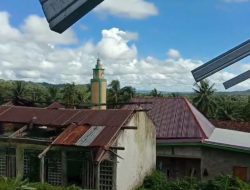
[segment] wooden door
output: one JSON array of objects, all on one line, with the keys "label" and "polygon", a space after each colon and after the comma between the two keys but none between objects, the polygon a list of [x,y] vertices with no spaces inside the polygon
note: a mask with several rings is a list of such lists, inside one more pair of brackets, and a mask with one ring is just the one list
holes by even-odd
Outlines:
[{"label": "wooden door", "polygon": [[242,180],[247,181],[247,167],[240,167],[236,166],[238,167],[234,167],[233,171],[233,175],[236,177],[237,177]]}]

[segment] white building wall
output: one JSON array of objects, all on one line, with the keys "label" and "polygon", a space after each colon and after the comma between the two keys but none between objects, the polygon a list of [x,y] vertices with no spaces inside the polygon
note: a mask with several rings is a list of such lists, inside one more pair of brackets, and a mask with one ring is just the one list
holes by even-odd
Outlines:
[{"label": "white building wall", "polygon": [[125,147],[125,150],[120,150],[116,153],[124,159],[117,158],[118,164],[117,162],[116,187],[117,190],[132,190],[141,185],[145,176],[149,175],[155,168],[156,164],[156,136],[155,127],[151,120],[150,120],[145,112],[136,112],[127,125],[128,126],[137,126],[138,128],[137,130],[129,129],[124,130],[119,137],[117,142],[117,146]]}]

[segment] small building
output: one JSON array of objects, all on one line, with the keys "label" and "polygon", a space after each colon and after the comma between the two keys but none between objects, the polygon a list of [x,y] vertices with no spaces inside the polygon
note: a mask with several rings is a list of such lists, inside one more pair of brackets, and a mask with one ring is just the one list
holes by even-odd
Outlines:
[{"label": "small building", "polygon": [[185,98],[136,98],[131,101],[136,102],[140,106],[134,105],[125,106],[125,108],[141,108],[149,110],[148,114],[156,126],[157,150],[157,168],[163,172],[170,179],[176,179],[188,176],[192,176],[202,180],[208,180],[222,174],[227,175],[234,175],[239,177],[244,180],[250,180],[250,124],[216,121],[211,122],[204,116]]},{"label": "small building", "polygon": [[54,185],[68,185],[75,184],[87,189],[110,190],[131,190],[138,186],[143,182],[143,178],[150,173],[155,168],[156,152],[155,128],[153,123],[144,111],[122,110],[89,110],[67,109],[55,104],[47,108],[42,108],[11,106],[0,106],[0,175],[12,178],[16,177],[23,178],[27,178],[31,181],[36,181],[47,182]]}]

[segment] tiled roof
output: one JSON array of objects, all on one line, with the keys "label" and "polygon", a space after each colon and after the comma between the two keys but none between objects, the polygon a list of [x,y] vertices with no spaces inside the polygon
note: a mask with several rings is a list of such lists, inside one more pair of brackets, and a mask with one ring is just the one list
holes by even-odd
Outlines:
[{"label": "tiled roof", "polygon": [[[196,139],[201,140],[209,137],[214,130],[214,126],[185,98],[164,98],[135,98],[131,101],[139,103],[136,105],[129,105],[125,106],[125,109],[134,109],[140,107],[144,109],[149,109],[148,113],[151,118],[156,125],[157,139],[159,140],[164,139],[168,140],[173,139]],[[141,105],[140,102],[145,102]],[[145,104],[146,101],[149,104]]]},{"label": "tiled roof", "polygon": [[215,127],[220,128],[234,130],[245,132],[246,132],[250,133],[250,122],[233,121],[226,121],[214,120],[210,120],[210,121]]}]

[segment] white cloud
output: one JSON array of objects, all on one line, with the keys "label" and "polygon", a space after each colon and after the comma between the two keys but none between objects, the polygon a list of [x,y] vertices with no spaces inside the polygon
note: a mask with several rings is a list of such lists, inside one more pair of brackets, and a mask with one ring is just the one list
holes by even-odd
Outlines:
[{"label": "white cloud", "polygon": [[[0,21],[4,20],[1,27],[9,29],[9,35],[5,32],[0,38],[4,37],[10,40],[0,40],[0,78],[5,79],[15,79],[28,80],[36,82],[63,83],[72,82],[84,84],[89,82],[92,76],[92,69],[95,65],[97,56],[100,56],[105,67],[106,78],[109,82],[115,79],[119,79],[122,85],[130,85],[140,89],[151,89],[155,88],[166,91],[191,91],[194,83],[194,81],[191,70],[202,64],[202,61],[182,58],[178,50],[168,52],[176,52],[162,60],[154,57],[149,57],[139,58],[136,45],[130,43],[138,38],[138,34],[125,31],[115,28],[107,29],[102,31],[102,38],[96,43],[88,41],[74,48],[68,46],[63,48],[57,45],[64,44],[71,44],[78,40],[72,30],[70,34],[63,36],[62,42],[57,38],[51,38],[47,31],[48,26],[43,24],[39,25],[39,30],[34,28],[35,23],[39,23],[43,18],[32,16],[34,20],[29,17],[25,22],[21,28],[15,28],[10,24],[8,14],[4,13],[0,13]],[[211,77],[211,81],[216,83],[216,87],[223,90],[222,83],[235,76],[235,74],[223,71]],[[235,89],[239,89],[243,90],[249,88],[250,82],[247,81],[238,85]],[[246,63],[240,66],[243,70],[247,68]],[[35,36],[36,29],[38,36]]]},{"label": "white cloud", "polygon": [[55,44],[66,45],[73,44],[77,43],[77,39],[73,31],[70,29],[66,31],[62,34],[58,34],[54,32],[49,29],[48,24],[45,18],[40,17],[36,15],[30,15],[25,21],[23,27],[22,25],[22,29],[27,38],[29,38],[40,43],[44,43],[46,44],[50,43],[51,44]]},{"label": "white cloud", "polygon": [[133,19],[144,19],[151,16],[155,16],[158,15],[158,10],[156,6],[152,3],[145,0],[105,0],[101,5],[97,7],[96,11],[102,14],[107,14],[116,16],[121,17]]},{"label": "white cloud", "polygon": [[113,28],[109,30],[103,30],[102,32],[102,36],[103,36],[102,40],[98,43],[97,48],[100,55],[102,57],[105,59],[123,59],[125,60],[130,59],[136,57],[137,53],[137,49],[136,49],[135,45],[130,46],[127,44],[130,38],[134,36],[131,36],[132,33],[127,33],[118,29],[119,28]]},{"label": "white cloud", "polygon": [[168,53],[167,51],[167,56],[172,59],[177,59],[181,58],[181,55],[179,51],[175,49],[169,49]]},{"label": "white cloud", "polygon": [[10,15],[6,12],[0,12],[0,42],[6,42],[10,40],[16,40],[20,39],[21,35],[19,31],[11,26],[9,22]]}]

